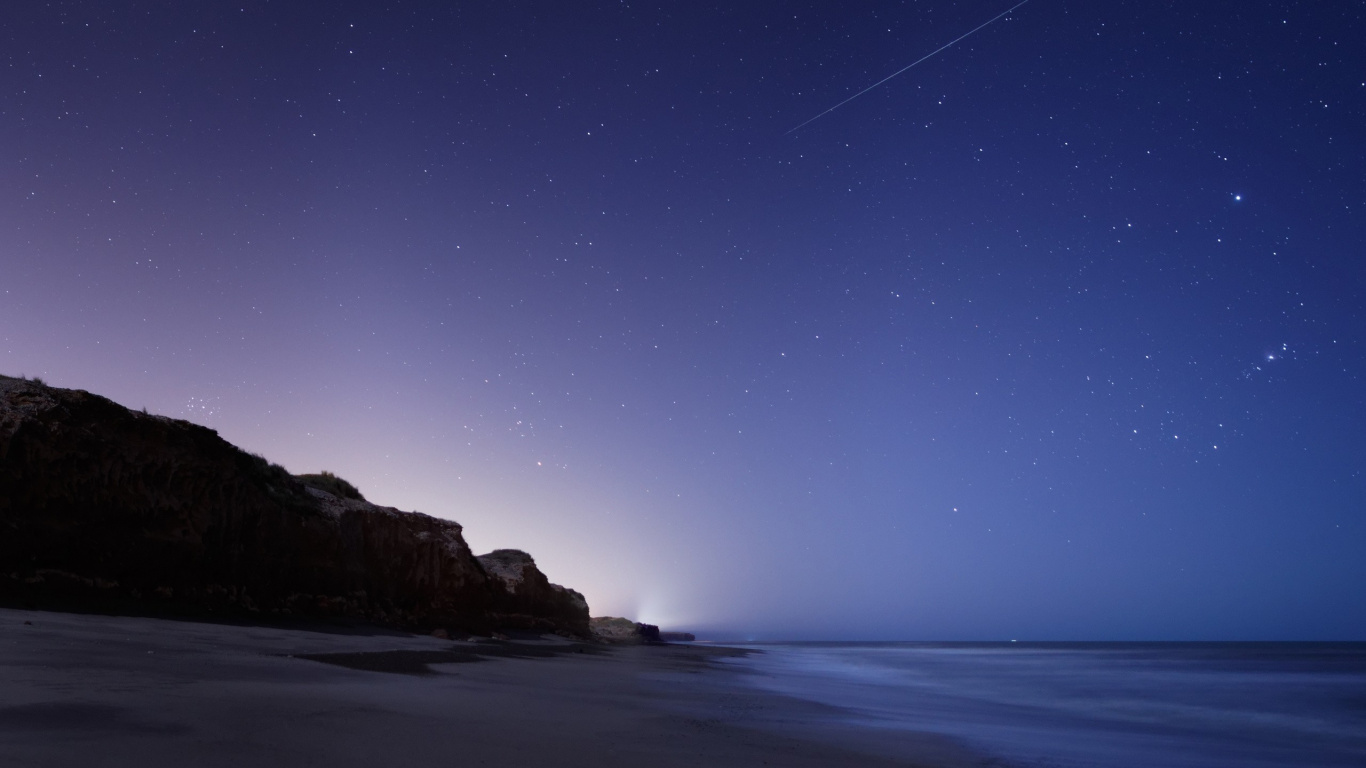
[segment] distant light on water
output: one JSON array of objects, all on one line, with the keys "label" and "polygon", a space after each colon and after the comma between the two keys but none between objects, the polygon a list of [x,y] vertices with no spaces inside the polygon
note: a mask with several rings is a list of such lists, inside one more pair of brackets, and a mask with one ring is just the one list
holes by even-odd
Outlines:
[{"label": "distant light on water", "polygon": [[654,597],[646,597],[641,600],[634,620],[642,623],[655,625],[667,629],[677,629],[682,627],[682,620],[664,601]]},{"label": "distant light on water", "polygon": [[640,597],[636,610],[636,615],[630,618],[638,622],[655,625],[666,631],[690,631],[706,621],[687,605],[685,600],[681,602],[665,594],[648,594]]}]

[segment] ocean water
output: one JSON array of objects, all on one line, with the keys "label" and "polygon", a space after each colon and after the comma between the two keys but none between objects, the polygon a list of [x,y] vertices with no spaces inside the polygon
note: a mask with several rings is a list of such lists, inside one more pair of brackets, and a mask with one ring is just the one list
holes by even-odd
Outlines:
[{"label": "ocean water", "polygon": [[1366,643],[1047,643],[962,644],[918,643],[793,643],[749,646],[764,652],[731,660],[749,686],[838,707],[837,719],[863,727],[930,732],[947,735],[1012,765],[1033,768],[1366,768]]}]

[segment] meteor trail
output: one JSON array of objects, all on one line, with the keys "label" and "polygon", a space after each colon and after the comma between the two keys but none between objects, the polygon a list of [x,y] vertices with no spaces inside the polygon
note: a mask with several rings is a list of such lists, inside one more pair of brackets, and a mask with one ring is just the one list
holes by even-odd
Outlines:
[{"label": "meteor trail", "polygon": [[884,83],[936,55],[1014,11],[1028,2],[1029,0],[1022,1],[984,23],[897,71],[828,109],[786,132],[784,136],[789,135]]}]

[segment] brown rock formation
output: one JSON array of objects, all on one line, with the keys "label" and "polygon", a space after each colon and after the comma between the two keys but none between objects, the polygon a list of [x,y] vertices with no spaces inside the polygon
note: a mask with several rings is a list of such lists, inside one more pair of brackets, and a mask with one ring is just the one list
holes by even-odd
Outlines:
[{"label": "brown rock formation", "polygon": [[600,642],[611,644],[621,644],[630,645],[651,642],[661,642],[660,629],[654,625],[641,623],[618,617],[593,617],[590,621],[591,636]]},{"label": "brown rock formation", "polygon": [[213,430],[186,422],[132,411],[96,395],[0,376],[0,598],[8,602],[119,611],[345,617],[399,628],[429,630],[437,626],[485,632],[497,626],[502,613],[518,616],[516,623],[586,634],[587,607],[578,621],[557,589],[582,601],[579,594],[549,585],[533,564],[522,580],[534,587],[511,593],[502,578],[491,578],[469,550],[457,523],[373,504],[328,493],[349,484],[309,483],[224,441]]},{"label": "brown rock formation", "polygon": [[507,592],[494,604],[498,622],[504,626],[531,629],[567,629],[575,635],[585,636],[589,635],[589,608],[583,595],[574,590],[550,583],[547,578],[536,566],[531,556],[519,550],[501,549],[478,557],[486,572],[502,584]]}]

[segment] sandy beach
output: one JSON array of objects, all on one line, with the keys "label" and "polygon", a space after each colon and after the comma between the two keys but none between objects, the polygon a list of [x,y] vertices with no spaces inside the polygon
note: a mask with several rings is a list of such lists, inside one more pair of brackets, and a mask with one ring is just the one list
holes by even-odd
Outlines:
[{"label": "sandy beach", "polygon": [[468,766],[956,766],[982,763],[952,744],[929,736],[872,733],[838,726],[817,706],[746,689],[714,658],[734,651],[686,645],[601,648],[527,637],[506,643],[480,643],[377,631],[263,627],[5,609],[0,614],[0,763],[6,766],[370,766],[404,764]]}]

